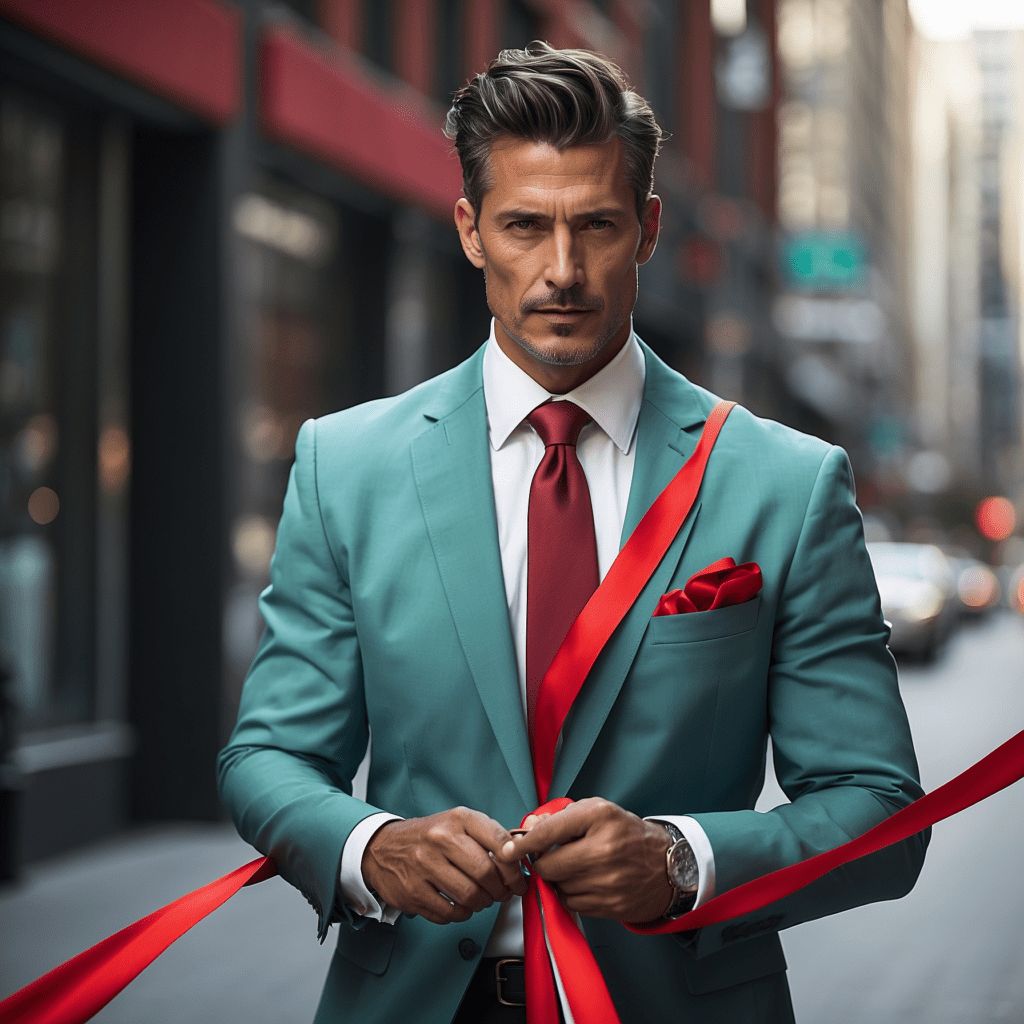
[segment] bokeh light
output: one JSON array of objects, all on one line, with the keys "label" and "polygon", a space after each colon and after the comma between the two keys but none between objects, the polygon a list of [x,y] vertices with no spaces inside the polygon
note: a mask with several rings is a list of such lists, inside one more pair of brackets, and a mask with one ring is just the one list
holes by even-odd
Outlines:
[{"label": "bokeh light", "polygon": [[265,517],[258,515],[247,515],[240,518],[234,525],[232,540],[232,548],[237,564],[244,573],[253,578],[260,578],[266,574],[273,554],[276,540],[276,529]]},{"label": "bokeh light", "polygon": [[49,414],[40,414],[33,417],[15,439],[15,446],[19,461],[23,469],[32,474],[40,471],[53,456],[57,446],[57,428],[55,418]]},{"label": "bokeh light", "polygon": [[963,604],[970,608],[979,609],[985,608],[998,601],[1000,588],[998,580],[992,570],[985,566],[979,565],[973,565],[963,570],[958,579],[957,584],[958,593]]},{"label": "bokeh light", "polygon": [[711,0],[710,13],[712,23],[716,31],[720,34],[730,36],[741,33],[747,25],[747,13],[745,0]]},{"label": "bokeh light", "polygon": [[982,500],[977,507],[975,517],[978,530],[987,540],[998,541],[1004,540],[1012,534],[1016,525],[1016,515],[1014,505],[1007,498],[999,496],[992,496]]},{"label": "bokeh light", "polygon": [[28,512],[33,521],[39,525],[46,525],[52,522],[57,516],[60,504],[58,496],[52,488],[44,486],[33,491],[28,500]]},{"label": "bokeh light", "polygon": [[102,432],[98,447],[98,463],[100,483],[106,493],[112,495],[118,493],[124,486],[129,475],[131,455],[130,442],[126,431],[120,425],[109,425]]},{"label": "bokeh light", "polygon": [[284,424],[272,409],[259,405],[246,410],[243,421],[243,440],[250,455],[257,463],[266,463],[278,458],[288,458],[291,453],[285,441],[285,433]]}]

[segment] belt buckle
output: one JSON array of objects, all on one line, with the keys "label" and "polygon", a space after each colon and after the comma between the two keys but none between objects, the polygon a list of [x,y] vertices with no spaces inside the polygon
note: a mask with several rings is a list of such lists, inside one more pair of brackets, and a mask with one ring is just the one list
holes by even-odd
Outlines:
[{"label": "belt buckle", "polygon": [[503,984],[507,979],[503,977],[502,970],[503,964],[512,963],[523,965],[524,961],[518,958],[501,958],[495,965],[496,994],[499,1004],[511,1007],[523,1007],[527,1004],[524,1002],[511,1002],[504,998],[503,989]]}]

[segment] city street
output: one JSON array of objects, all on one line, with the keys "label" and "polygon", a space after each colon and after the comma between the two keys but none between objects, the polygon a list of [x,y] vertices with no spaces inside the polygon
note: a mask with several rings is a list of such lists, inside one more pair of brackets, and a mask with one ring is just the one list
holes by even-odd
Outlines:
[{"label": "city street", "polygon": [[[799,1024],[896,1024],[979,1024],[1024,1021],[1024,884],[1018,864],[1024,843],[1024,784],[1019,784],[936,828],[923,874],[915,891],[902,901],[863,908],[783,933]],[[277,878],[244,891],[177,943],[95,1019],[106,1024],[172,1024],[189,1018],[220,1023],[310,1021],[332,948],[316,944],[314,917],[304,901]],[[29,868],[21,886],[0,889],[0,995],[5,995],[99,939],[175,897],[250,859],[253,854],[225,827],[180,827],[144,831]],[[936,788],[1024,726],[1024,619],[1007,613],[960,632],[934,666],[903,665],[901,679],[927,789]],[[779,802],[768,786],[761,807]]]},{"label": "city street", "polygon": [[[797,1018],[800,1024],[885,1024],[981,1024],[1024,1021],[1024,877],[1019,867],[1024,841],[1024,781],[935,827],[922,875],[912,894],[900,901],[864,907],[783,933]],[[929,791],[944,783],[1024,727],[1024,618],[1004,616],[962,631],[933,666],[901,665],[901,686],[915,738],[924,786]]]}]

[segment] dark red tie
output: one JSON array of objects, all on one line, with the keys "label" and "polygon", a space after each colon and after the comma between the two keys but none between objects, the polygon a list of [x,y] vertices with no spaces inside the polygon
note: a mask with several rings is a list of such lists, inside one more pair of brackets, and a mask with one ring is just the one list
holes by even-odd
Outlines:
[{"label": "dark red tie", "polygon": [[582,409],[569,401],[554,401],[538,407],[527,418],[545,445],[544,455],[531,484],[528,519],[527,643],[526,647],[528,723],[532,745],[538,692],[544,675],[570,627],[598,586],[597,548],[589,486],[576,452],[577,438],[590,416]]}]

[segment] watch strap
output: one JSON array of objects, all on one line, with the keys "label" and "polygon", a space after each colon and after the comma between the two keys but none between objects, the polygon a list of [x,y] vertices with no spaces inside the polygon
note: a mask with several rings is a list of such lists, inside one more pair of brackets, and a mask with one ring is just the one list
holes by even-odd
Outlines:
[{"label": "watch strap", "polygon": [[673,823],[660,819],[651,819],[666,829],[670,838],[670,844],[666,852],[666,874],[673,891],[673,899],[663,916],[667,921],[678,917],[692,909],[696,899],[697,889],[683,889],[678,886],[671,870],[673,854],[679,843],[685,843],[689,851],[689,844],[682,832]]}]

